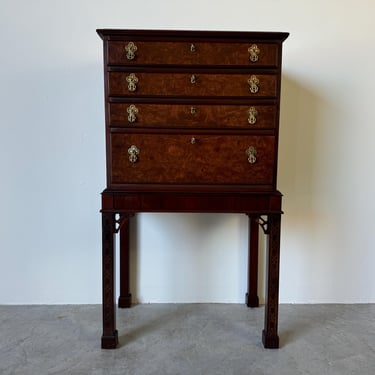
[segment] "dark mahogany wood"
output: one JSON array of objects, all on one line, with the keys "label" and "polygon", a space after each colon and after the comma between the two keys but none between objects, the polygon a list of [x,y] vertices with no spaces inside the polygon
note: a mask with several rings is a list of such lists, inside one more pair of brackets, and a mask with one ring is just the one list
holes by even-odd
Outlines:
[{"label": "dark mahogany wood", "polygon": [[130,268],[129,245],[130,217],[134,215],[125,213],[120,215],[120,279],[120,294],[118,300],[118,307],[123,308],[129,308],[131,305],[130,280]]},{"label": "dark mahogany wood", "polygon": [[204,193],[182,192],[132,192],[114,191],[106,189],[102,194],[102,211],[113,212],[131,213],[142,212],[178,212],[197,213],[201,212],[214,213],[238,213],[258,215],[276,213],[281,213],[282,196],[280,192],[235,193]]},{"label": "dark mahogany wood", "polygon": [[118,343],[118,333],[116,329],[115,291],[115,243],[114,239],[115,229],[115,214],[111,212],[102,212],[102,264],[103,286],[102,294],[103,302],[103,325],[102,348],[115,348]]},{"label": "dark mahogany wood", "polygon": [[[197,212],[246,214],[249,218],[249,261],[246,306],[259,307],[258,288],[258,244],[259,222],[269,237],[267,255],[267,283],[263,343],[266,348],[276,348],[280,345],[277,331],[278,319],[278,307],[280,226],[282,194],[276,189],[279,121],[282,44],[289,33],[263,32],[234,32],[155,30],[103,30],[97,30],[104,43],[104,86],[105,92],[107,185],[102,194],[103,280],[103,325],[102,348],[115,348],[119,342],[116,327],[115,298],[116,269],[115,264],[115,235],[120,233],[120,284],[119,307],[131,307],[129,243],[131,216],[141,212]],[[134,145],[140,150],[135,160],[129,159],[129,149]],[[256,148],[256,161],[250,164],[248,152],[249,147]],[[253,47],[259,49],[259,57],[252,62],[249,52]],[[136,49],[133,58],[127,57],[130,42],[135,43]],[[254,75],[258,81],[256,91],[251,90],[249,80]],[[129,77],[133,73],[136,77],[135,86],[129,89]],[[254,107],[256,111],[256,121],[250,121],[249,110]],[[136,105],[136,113],[129,117],[129,105]]]},{"label": "dark mahogany wood", "polygon": [[238,194],[234,196],[229,194],[167,193],[131,193],[110,191],[106,190],[102,194],[103,238],[103,328],[102,348],[115,348],[117,341],[117,334],[115,316],[113,288],[115,283],[114,252],[115,243],[113,237],[116,231],[114,223],[114,215],[119,212],[121,217],[125,217],[125,223],[120,230],[120,236],[124,236],[120,243],[120,257],[125,256],[120,268],[122,281],[120,287],[120,307],[129,307],[131,300],[128,281],[130,272],[128,255],[129,217],[138,212],[180,212],[241,213],[249,215],[250,219],[249,266],[249,284],[246,304],[250,307],[254,307],[258,304],[257,287],[257,257],[258,245],[257,236],[258,224],[256,218],[263,215],[268,217],[269,247],[267,261],[267,281],[265,315],[265,325],[263,333],[263,343],[266,348],[278,348],[277,326],[278,316],[278,290],[280,231],[281,204],[282,196],[278,191],[271,193],[260,193]]},{"label": "dark mahogany wood", "polygon": [[258,217],[249,215],[249,243],[248,266],[248,291],[246,295],[246,305],[249,307],[259,307],[258,286],[258,271],[259,235],[259,227],[257,221]]},{"label": "dark mahogany wood", "polygon": [[267,250],[266,287],[265,317],[265,321],[262,340],[265,347],[268,348],[279,348],[278,324],[278,315],[279,293],[279,278],[280,246],[280,236],[281,214],[273,214],[268,216],[269,245]]}]

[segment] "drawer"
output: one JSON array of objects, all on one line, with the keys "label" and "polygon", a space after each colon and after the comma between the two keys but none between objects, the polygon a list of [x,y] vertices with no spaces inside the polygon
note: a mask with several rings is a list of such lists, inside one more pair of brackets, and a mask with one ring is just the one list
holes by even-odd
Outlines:
[{"label": "drawer", "polygon": [[246,43],[231,42],[227,43],[197,42],[193,41],[179,42],[158,41],[154,42],[131,40],[123,41],[110,41],[108,44],[108,64],[117,65],[147,64],[158,65],[209,65],[262,66],[267,66],[276,67],[278,62],[278,48],[277,44],[258,43],[250,41]]},{"label": "drawer", "polygon": [[198,104],[193,103],[187,104],[178,104],[164,103],[160,104],[138,103],[109,103],[109,125],[113,127],[129,127],[133,128],[146,127],[154,127],[159,128],[163,127],[204,128],[244,128],[248,129],[275,128],[277,109],[275,105],[259,105],[255,102],[247,105],[240,105]]},{"label": "drawer", "polygon": [[135,73],[127,72],[109,72],[109,95],[112,96],[177,96],[228,96],[263,97],[276,97],[276,75],[256,74],[240,74],[180,73],[162,72],[158,73],[140,72]]},{"label": "drawer", "polygon": [[[155,134],[139,133],[135,134],[117,133],[111,133],[111,184],[235,184],[272,185],[275,165],[275,136],[225,135],[199,134]],[[133,154],[133,161],[129,160]]]}]

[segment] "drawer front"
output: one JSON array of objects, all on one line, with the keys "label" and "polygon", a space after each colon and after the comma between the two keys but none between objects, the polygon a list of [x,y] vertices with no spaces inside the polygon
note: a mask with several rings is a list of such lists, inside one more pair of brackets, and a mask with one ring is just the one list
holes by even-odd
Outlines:
[{"label": "drawer front", "polygon": [[270,66],[274,67],[278,65],[278,48],[277,44],[264,44],[255,42],[243,43],[234,42],[228,43],[194,42],[150,42],[131,40],[124,41],[110,41],[108,44],[108,63],[114,65],[132,65],[136,64],[171,65],[175,64],[180,65],[214,65],[259,66]]},{"label": "drawer front", "polygon": [[[135,134],[113,133],[111,137],[111,151],[112,163],[111,183],[116,184],[233,184],[272,185],[275,163],[275,136],[257,136],[185,134]],[[137,148],[138,154],[134,149],[133,145]]]},{"label": "drawer front", "polygon": [[269,97],[276,97],[276,75],[254,74],[222,74],[192,73],[173,73],[167,72],[153,73],[109,72],[109,96],[122,96],[126,95],[139,96],[146,96],[150,95],[155,96],[218,96]]},{"label": "drawer front", "polygon": [[274,128],[276,121],[276,106],[272,105],[257,105],[257,103],[246,105],[225,105],[187,104],[173,104],[169,103],[161,104],[135,103],[109,103],[109,120],[110,126],[127,127],[135,128],[144,127],[178,127],[189,128],[193,127],[200,128],[244,128],[249,129]]}]

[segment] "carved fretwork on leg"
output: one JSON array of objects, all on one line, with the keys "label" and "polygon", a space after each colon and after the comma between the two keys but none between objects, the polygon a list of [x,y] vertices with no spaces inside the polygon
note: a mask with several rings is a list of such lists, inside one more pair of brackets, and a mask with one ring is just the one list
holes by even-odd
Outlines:
[{"label": "carved fretwork on leg", "polygon": [[116,329],[116,319],[115,296],[115,243],[114,239],[115,231],[115,213],[110,213],[102,212],[102,291],[103,324],[103,333],[101,341],[101,347],[104,349],[112,349],[116,347],[118,343],[118,333]]},{"label": "carved fretwork on leg", "polygon": [[246,295],[246,305],[249,307],[259,307],[258,288],[258,259],[259,226],[257,221],[258,217],[249,215],[249,238],[248,261],[248,291]]},{"label": "carved fretwork on leg", "polygon": [[130,218],[134,214],[121,214],[120,217],[120,295],[118,301],[118,308],[127,308],[131,306],[131,298],[129,281],[130,277],[130,270],[129,247],[129,240],[130,222]]},{"label": "carved fretwork on leg", "polygon": [[265,348],[279,348],[278,325],[278,316],[279,294],[279,266],[280,244],[280,238],[281,214],[273,214],[268,216],[268,231],[269,238],[268,238],[266,282],[266,292],[265,315],[265,322],[262,339]]},{"label": "carved fretwork on leg", "polygon": [[259,216],[257,219],[257,222],[262,229],[264,233],[265,234],[269,234],[268,225],[268,221],[263,218],[264,217]]}]

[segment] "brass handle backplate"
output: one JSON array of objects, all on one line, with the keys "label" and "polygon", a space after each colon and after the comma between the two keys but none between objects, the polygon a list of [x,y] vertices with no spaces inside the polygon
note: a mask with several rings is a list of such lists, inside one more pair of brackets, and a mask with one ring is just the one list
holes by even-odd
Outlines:
[{"label": "brass handle backplate", "polygon": [[190,80],[191,84],[195,84],[197,80],[196,76],[194,74],[192,75],[191,76]]},{"label": "brass handle backplate", "polygon": [[254,125],[256,123],[257,119],[256,117],[258,114],[257,109],[256,111],[255,107],[250,107],[248,111],[248,122],[250,125]]},{"label": "brass handle backplate", "polygon": [[128,82],[128,91],[135,92],[137,88],[138,79],[134,73],[131,73],[130,75],[126,77],[126,81]]},{"label": "brass handle backplate", "polygon": [[259,90],[258,83],[259,85],[259,79],[254,75],[252,75],[247,81],[250,87],[250,92],[254,94],[258,92]]},{"label": "brass handle backplate", "polygon": [[260,50],[256,44],[252,44],[248,49],[249,54],[250,54],[249,58],[251,62],[257,62],[259,58],[259,56]]},{"label": "brass handle backplate", "polygon": [[137,47],[134,42],[130,42],[125,46],[126,56],[128,60],[132,60],[135,59],[136,55],[135,52],[137,51]]},{"label": "brass handle backplate", "polygon": [[132,123],[136,122],[137,119],[138,109],[134,104],[132,104],[127,108],[128,118],[128,122]]},{"label": "brass handle backplate", "polygon": [[138,156],[140,152],[140,150],[136,147],[138,146],[132,145],[128,150],[129,157],[129,161],[132,163],[136,163],[138,160]]},{"label": "brass handle backplate", "polygon": [[250,164],[254,164],[256,162],[257,158],[256,159],[257,152],[255,148],[256,147],[250,146],[246,151],[246,153],[248,157],[248,161]]}]

